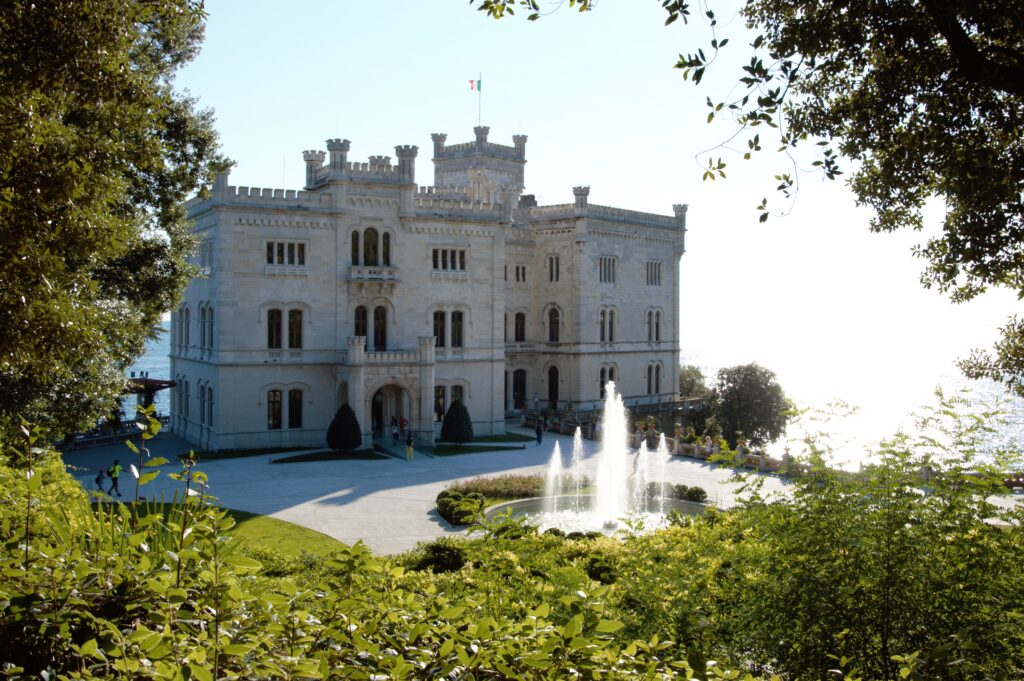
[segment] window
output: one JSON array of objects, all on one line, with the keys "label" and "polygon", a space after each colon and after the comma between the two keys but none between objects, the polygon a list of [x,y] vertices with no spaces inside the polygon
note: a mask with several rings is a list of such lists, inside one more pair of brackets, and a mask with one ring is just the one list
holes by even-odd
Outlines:
[{"label": "window", "polygon": [[599,391],[600,399],[605,399],[606,395],[606,385],[607,381],[605,368],[601,368],[599,376]]},{"label": "window", "polygon": [[654,324],[654,338],[655,342],[660,342],[661,338],[661,315],[660,311],[655,311]]},{"label": "window", "polygon": [[513,398],[513,408],[518,409],[524,409],[526,405],[526,371],[523,369],[518,369],[513,372],[513,386],[512,390]]},{"label": "window", "polygon": [[282,429],[282,394],[280,390],[270,390],[267,394],[267,424],[268,430]]},{"label": "window", "polygon": [[200,317],[199,321],[200,331],[200,342],[199,344],[200,348],[205,348],[207,340],[206,338],[207,326],[206,317],[207,313],[205,307],[200,307]]},{"label": "window", "polygon": [[185,306],[184,311],[183,331],[182,344],[186,347],[190,345],[190,309]]},{"label": "window", "polygon": [[603,343],[606,339],[606,322],[607,316],[606,311],[602,309],[599,313],[599,341]]},{"label": "window", "polygon": [[185,418],[189,417],[190,405],[190,397],[189,382],[184,380],[183,399],[183,406],[182,413]]},{"label": "window", "polygon": [[355,311],[354,328],[354,336],[367,338],[368,332],[368,316],[367,309],[363,306],[358,306]]},{"label": "window", "polygon": [[206,407],[207,411],[206,424],[207,426],[212,428],[213,424],[213,391],[212,387],[207,387],[207,396]]},{"label": "window", "polygon": [[301,310],[290,310],[288,314],[288,347],[292,349],[302,349],[302,320],[303,314]]},{"label": "window", "polygon": [[508,342],[508,316],[507,312],[504,316],[503,338],[506,343]]},{"label": "window", "polygon": [[214,311],[213,307],[207,307],[207,321],[208,325],[207,338],[207,347],[212,349],[214,346]]},{"label": "window", "polygon": [[445,347],[445,311],[435,311],[433,314],[433,331],[435,338],[435,347]]},{"label": "window", "polygon": [[358,266],[360,262],[359,253],[359,246],[360,236],[358,231],[353,231],[351,237],[351,262],[352,266]]},{"label": "window", "polygon": [[525,337],[526,317],[525,313],[520,312],[515,314],[514,325],[515,342],[520,343],[525,341]]},{"label": "window", "polygon": [[374,350],[379,352],[386,350],[387,328],[386,330],[387,315],[386,308],[382,306],[377,306],[374,311]]},{"label": "window", "polygon": [[305,259],[306,247],[305,242],[296,242],[268,241],[266,249],[266,264],[277,266],[305,266]]},{"label": "window", "polygon": [[378,235],[376,229],[370,228],[364,232],[364,241],[363,264],[370,267],[379,266],[378,257]]},{"label": "window", "polygon": [[558,282],[560,277],[560,270],[559,256],[555,255],[549,255],[547,259],[548,260],[549,278],[549,282]]},{"label": "window", "polygon": [[298,389],[293,389],[288,391],[288,429],[302,429],[302,403],[303,391]]},{"label": "window", "polygon": [[548,369],[548,396],[549,408],[553,410],[557,409],[557,405],[559,396],[558,384],[559,378],[559,373],[557,367],[553,366]]},{"label": "window", "polygon": [[616,279],[616,257],[612,256],[601,256],[599,259],[599,281],[602,283],[610,283],[614,284]]},{"label": "window", "polygon": [[646,315],[647,325],[647,338],[648,342],[653,341],[653,311],[648,310]]},{"label": "window", "polygon": [[447,271],[466,271],[466,249],[434,248],[432,251],[432,259],[433,269]]},{"label": "window", "polygon": [[661,272],[662,264],[660,261],[652,260],[647,262],[647,285],[652,286],[661,286]]},{"label": "window", "polygon": [[647,387],[646,391],[648,395],[652,394],[653,376],[653,365],[648,365],[647,370]]},{"label": "window", "polygon": [[391,264],[391,238],[390,233],[384,232],[382,240],[383,244],[382,253],[382,265],[389,268]]},{"label": "window", "polygon": [[200,384],[198,387],[199,399],[199,421],[200,425],[205,425],[206,403],[206,394],[205,387]]},{"label": "window", "polygon": [[451,388],[451,399],[452,403],[459,402],[464,403],[464,397],[463,386],[459,385],[453,385]]},{"label": "window", "polygon": [[436,385],[434,392],[434,403],[435,421],[442,421],[445,413],[445,387],[442,385]]},{"label": "window", "polygon": [[654,394],[660,394],[660,385],[661,365],[655,365],[654,370]]},{"label": "window", "polygon": [[608,382],[613,382],[616,380],[615,377],[615,368],[613,367],[609,367],[608,372]]},{"label": "window", "polygon": [[608,342],[614,342],[615,338],[615,310],[608,310]]},{"label": "window", "polygon": [[267,347],[270,349],[280,349],[282,338],[282,313],[280,309],[269,309],[267,315],[268,324],[267,333]]},{"label": "window", "polygon": [[456,348],[462,348],[464,344],[463,338],[464,314],[462,311],[453,311],[451,314],[451,347]]},{"label": "window", "polygon": [[526,265],[518,264],[514,266],[515,280],[517,282],[526,282]]},{"label": "window", "polygon": [[557,308],[552,307],[549,311],[548,316],[548,342],[553,343],[559,342],[559,312]]}]

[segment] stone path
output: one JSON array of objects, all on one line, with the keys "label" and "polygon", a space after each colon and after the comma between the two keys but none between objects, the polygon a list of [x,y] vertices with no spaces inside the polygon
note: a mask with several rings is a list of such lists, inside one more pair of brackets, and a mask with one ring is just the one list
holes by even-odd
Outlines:
[{"label": "stone path", "polygon": [[[376,553],[398,553],[412,548],[419,542],[465,531],[450,526],[434,512],[434,499],[439,492],[454,481],[485,475],[544,472],[556,441],[567,459],[571,453],[572,437],[547,434],[541,446],[532,441],[518,450],[431,457],[418,453],[411,463],[399,458],[271,464],[269,455],[202,462],[199,468],[209,476],[211,493],[226,507],[275,517],[319,531],[349,544],[361,539]],[[664,466],[664,480],[704,487],[710,501],[724,507],[734,504],[735,485],[728,483],[733,471],[676,456]],[[126,469],[135,457],[124,444],[69,451],[63,455],[66,464],[87,489],[93,489],[97,469],[108,467],[116,457]],[[143,489],[148,497],[170,497],[181,485],[165,476],[179,469],[175,457],[190,450],[187,443],[172,434],[161,434],[147,445],[153,456],[163,456],[173,461],[155,481]],[[584,440],[584,468],[593,477],[597,444]],[[134,480],[127,469],[120,486],[125,499],[134,498]],[[776,476],[766,476],[766,489],[774,491],[784,486]],[[659,479],[654,454],[648,464],[652,479]],[[512,427],[508,430],[530,435],[526,430]]]}]

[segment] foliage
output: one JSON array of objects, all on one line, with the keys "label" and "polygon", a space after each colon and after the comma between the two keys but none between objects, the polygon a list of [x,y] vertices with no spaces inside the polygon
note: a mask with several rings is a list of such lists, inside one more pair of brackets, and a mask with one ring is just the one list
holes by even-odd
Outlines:
[{"label": "foliage", "polygon": [[466,564],[466,551],[463,546],[449,538],[442,538],[426,544],[422,547],[422,556],[413,569],[420,570],[430,570],[435,573],[454,572],[459,570]]},{"label": "foliage", "polygon": [[485,507],[486,501],[482,494],[475,492],[464,493],[454,489],[450,488],[442,491],[436,498],[436,507],[439,515],[452,525],[465,525],[470,524],[477,520]]},{"label": "foliage", "polygon": [[[477,492],[489,499],[512,499],[527,498],[543,496],[545,492],[545,475],[541,473],[533,474],[505,474],[494,476],[483,476],[456,482],[449,485],[448,489],[459,491],[463,493]],[[575,485],[575,478],[565,474],[563,481],[563,488],[568,488],[569,483]],[[588,487],[592,482],[585,476],[581,476],[580,487]]]},{"label": "foliage", "polygon": [[707,493],[702,487],[696,486],[691,487],[684,484],[679,484],[656,482],[649,482],[647,488],[647,496],[656,498],[664,494],[665,498],[682,500],[702,503],[706,501],[707,497]]},{"label": "foliage", "polygon": [[356,415],[349,404],[345,403],[339,409],[329,425],[326,436],[327,444],[332,449],[348,453],[360,447],[362,443],[362,433]]},{"label": "foliage", "polygon": [[679,371],[679,391],[680,397],[706,399],[710,394],[710,389],[707,387],[703,373],[697,366],[691,365],[682,365]]},{"label": "foliage", "polygon": [[214,172],[227,166],[218,154],[211,116],[173,88],[172,77],[197,52],[205,21],[201,2],[194,0],[93,0],[88,3],[44,3],[10,0],[3,11],[0,68],[0,349],[0,436],[16,438],[17,415],[33,420],[52,438],[93,427],[97,418],[108,415],[123,387],[123,370],[142,353],[145,339],[153,335],[163,313],[174,306],[193,271],[185,259],[195,245],[182,207],[187,194],[212,181]]},{"label": "foliage", "polygon": [[[970,300],[991,286],[1006,286],[1024,295],[1024,68],[1024,16],[1016,4],[995,0],[966,3],[949,0],[928,0],[882,3],[860,0],[824,5],[814,0],[742,0],[738,12],[753,34],[735,87],[722,88],[731,94],[719,102],[707,96],[708,122],[729,116],[730,139],[717,150],[747,158],[769,146],[787,154],[789,167],[775,176],[776,189],[790,200],[799,185],[798,148],[811,148],[814,167],[830,180],[843,176],[842,158],[852,173],[848,182],[859,203],[873,207],[872,230],[922,229],[924,207],[934,198],[943,206],[942,232],[914,250],[928,262],[921,282],[949,294],[955,302]],[[1014,317],[1002,330],[1002,338],[992,353],[978,352],[961,364],[968,374],[1003,381],[1019,395],[1024,395],[1024,322]],[[709,45],[679,56],[676,66],[695,84],[707,82],[724,47],[743,43],[730,41],[736,22],[719,23],[714,7],[701,3],[699,13],[712,33]],[[481,0],[479,8],[498,19],[518,5],[531,10],[530,20],[540,17],[535,0]],[[691,3],[686,0],[661,0],[667,24],[691,18]],[[703,178],[725,177],[726,161],[709,155]],[[770,217],[767,198],[757,206],[762,223]],[[597,3],[577,0],[581,12]]]},{"label": "foliage", "polygon": [[713,396],[712,414],[716,426],[720,428],[730,447],[735,448],[741,434],[753,445],[762,446],[779,438],[785,431],[791,407],[775,377],[774,373],[753,363],[719,370]]},{"label": "foliage", "polygon": [[473,427],[468,411],[461,400],[454,400],[445,415],[442,424],[440,436],[441,441],[450,442],[460,445],[473,440]]}]

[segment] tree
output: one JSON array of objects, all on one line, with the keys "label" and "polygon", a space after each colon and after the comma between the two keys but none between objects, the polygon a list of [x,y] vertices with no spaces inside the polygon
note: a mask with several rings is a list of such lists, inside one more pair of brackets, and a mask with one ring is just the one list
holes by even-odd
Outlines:
[{"label": "tree", "polygon": [[[681,416],[681,425],[691,427],[698,433],[704,433],[707,429],[707,420],[711,413],[711,391],[706,385],[704,375],[698,367],[691,365],[682,365],[680,369],[680,397],[685,399]],[[699,401],[693,402],[694,397]]]},{"label": "tree", "polygon": [[440,437],[442,441],[451,442],[460,445],[473,439],[473,427],[468,411],[460,399],[453,401],[443,419]]},{"label": "tree", "polygon": [[776,440],[784,434],[791,406],[773,372],[753,363],[719,370],[712,400],[712,417],[718,424],[731,447],[735,447],[740,433],[751,445],[760,446]]},{"label": "tree", "polygon": [[693,365],[684,365],[680,367],[679,390],[680,397],[687,398],[697,398],[704,399],[709,396],[710,391],[705,382],[704,376],[701,370],[697,367]]},{"label": "tree", "polygon": [[[731,99],[717,102],[708,97],[708,122],[723,114],[731,116],[741,150],[723,144],[719,149],[748,158],[768,144],[791,156],[797,147],[817,148],[815,166],[830,180],[842,175],[841,159],[851,172],[849,184],[859,203],[874,208],[873,231],[923,228],[922,209],[930,199],[941,199],[945,209],[941,233],[914,250],[928,262],[921,283],[947,293],[955,303],[970,300],[992,286],[1006,286],[1024,296],[1024,18],[1018,4],[1001,0],[898,0],[883,3],[861,0],[823,4],[814,0],[743,0],[738,11],[755,37]],[[1011,319],[993,353],[978,352],[960,364],[968,375],[1002,381],[1019,395],[1024,395],[1024,320]],[[713,35],[707,48],[681,55],[676,65],[694,84],[703,82],[729,41],[709,4],[700,6]],[[540,17],[537,0],[482,0],[478,7],[496,18],[513,12],[518,5],[530,10],[530,20]],[[660,0],[669,23],[692,16],[688,0]],[[790,198],[800,182],[795,160],[776,178],[779,190]],[[726,161],[708,157],[705,179],[725,176]],[[581,11],[592,9],[593,0],[570,0]],[[763,222],[770,215],[766,198],[758,207]]]},{"label": "tree", "polygon": [[348,453],[360,447],[362,443],[362,433],[356,415],[347,402],[340,407],[328,428],[326,436],[327,445],[332,449]]},{"label": "tree", "polygon": [[87,2],[35,2],[10,0],[0,18],[0,234],[0,428],[9,432],[19,415],[42,424],[55,436],[85,427],[108,412],[124,383],[124,370],[140,353],[164,312],[173,307],[193,271],[185,259],[195,245],[182,207],[185,198],[227,165],[218,153],[210,113],[197,111],[193,100],[174,91],[172,77],[197,51],[203,34],[204,14],[200,0],[91,0]]}]

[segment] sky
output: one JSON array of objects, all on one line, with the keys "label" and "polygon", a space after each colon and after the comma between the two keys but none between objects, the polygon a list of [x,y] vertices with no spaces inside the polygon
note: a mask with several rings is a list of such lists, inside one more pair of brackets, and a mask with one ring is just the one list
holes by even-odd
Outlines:
[{"label": "sky", "polygon": [[[718,35],[731,40],[698,88],[672,67],[680,54],[707,47],[711,33],[701,20],[664,26],[665,14],[656,0],[605,0],[583,15],[563,3],[541,1],[546,16],[534,23],[519,15],[496,22],[462,0],[429,3],[418,0],[249,2],[207,0],[208,23],[203,51],[179,75],[176,83],[214,113],[224,152],[235,161],[231,185],[300,189],[304,181],[303,149],[324,149],[327,138],[351,139],[350,161],[366,161],[370,155],[394,155],[395,145],[418,145],[418,183],[432,182],[430,133],[448,133],[448,144],[472,141],[477,122],[490,127],[490,141],[511,145],[512,134],[527,134],[526,190],[544,204],[572,202],[572,186],[589,185],[591,203],[671,215],[673,203],[688,203],[687,250],[680,263],[681,298],[680,335],[683,361],[711,369],[756,361],[776,373],[785,392],[801,406],[817,406],[838,398],[860,407],[860,415],[842,427],[856,433],[855,449],[892,434],[940,386],[959,382],[955,360],[995,341],[999,327],[1020,307],[1010,292],[996,291],[959,306],[918,283],[925,263],[911,255],[911,247],[926,237],[920,233],[874,234],[869,231],[870,210],[858,206],[845,184],[802,171],[796,200],[788,206],[774,190],[776,173],[792,171],[791,161],[767,148],[748,162],[717,147],[735,131],[727,119],[707,125],[707,98],[717,101],[734,94],[749,37],[739,18],[720,13]],[[703,182],[701,173],[709,152],[727,162],[727,179]],[[763,197],[783,212],[760,224],[756,207]],[[929,212],[926,233],[938,231],[941,205]],[[480,78],[483,84],[478,96],[468,82]]]}]

